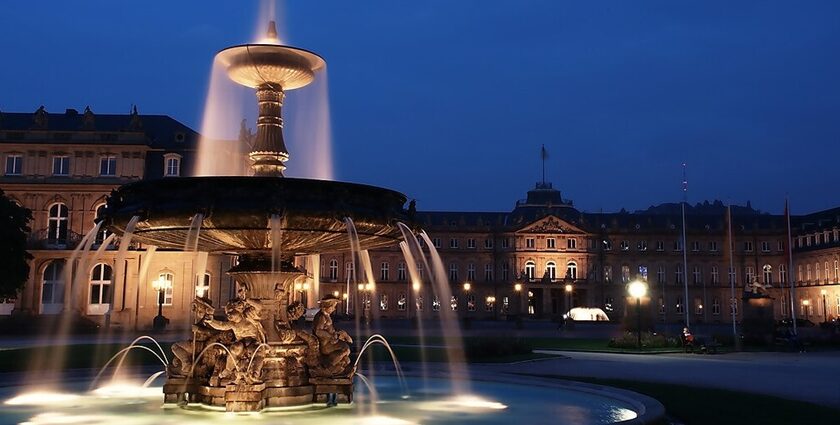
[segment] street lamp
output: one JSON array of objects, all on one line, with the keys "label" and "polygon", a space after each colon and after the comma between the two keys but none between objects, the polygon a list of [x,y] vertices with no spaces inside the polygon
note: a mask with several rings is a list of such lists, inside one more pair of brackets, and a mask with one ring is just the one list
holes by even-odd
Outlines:
[{"label": "street lamp", "polygon": [[566,284],[564,289],[565,289],[566,306],[564,315],[566,315],[570,312],[571,308],[571,300],[573,289],[573,288],[572,284]]},{"label": "street lamp", "polygon": [[156,331],[161,331],[165,328],[169,321],[162,313],[162,308],[165,297],[165,292],[172,287],[172,282],[162,275],[151,283],[153,287],[158,293],[158,315],[153,320],[153,329]]},{"label": "street lamp", "polygon": [[808,319],[809,317],[809,310],[810,300],[806,299],[802,300],[803,309],[805,313],[805,318]]},{"label": "street lamp", "polygon": [[827,292],[825,289],[821,289],[820,294],[821,292],[823,304],[824,322],[827,323],[828,321],[828,317],[826,305],[826,298]]},{"label": "street lamp", "polygon": [[468,294],[471,289],[471,283],[466,281],[463,285],[464,296],[465,300],[465,306],[464,317],[468,317],[469,307],[469,296]]},{"label": "street lamp", "polygon": [[522,284],[520,283],[515,283],[514,286],[514,291],[516,292],[517,304],[517,315],[521,315],[522,308],[521,305],[521,298]]},{"label": "street lamp", "polygon": [[630,296],[636,298],[637,320],[637,348],[641,350],[641,298],[647,294],[647,284],[642,281],[637,280],[632,282],[628,285],[628,292]]}]

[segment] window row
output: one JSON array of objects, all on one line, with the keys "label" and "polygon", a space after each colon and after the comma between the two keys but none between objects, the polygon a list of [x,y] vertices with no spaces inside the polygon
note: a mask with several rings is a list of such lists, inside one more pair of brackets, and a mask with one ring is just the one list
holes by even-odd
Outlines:
[{"label": "window row", "polygon": [[[66,284],[65,260],[53,260],[45,267],[41,281],[41,313],[46,314],[57,314],[63,310]],[[105,314],[111,301],[111,286],[113,282],[114,273],[111,264],[99,263],[92,267],[88,281],[87,314],[96,315]],[[156,276],[163,294],[163,305],[168,306],[173,304],[173,293],[174,273],[163,270]],[[194,287],[194,296],[208,298],[210,293],[211,274],[205,273],[202,278],[196,277]]]},{"label": "window row", "polygon": [[[468,294],[463,298],[463,302],[459,302],[458,297],[454,295],[450,297],[448,308],[453,311],[458,311],[460,305],[464,305],[465,309],[470,312],[477,311],[479,305],[475,294]],[[382,293],[376,295],[378,303],[379,311],[388,311],[393,308],[390,299],[389,294]],[[482,299],[483,309],[486,312],[494,312],[498,306],[495,297],[489,296]],[[396,311],[406,311],[409,305],[409,302],[405,293],[397,294]],[[368,292],[361,293],[361,302],[364,310],[371,310],[372,301],[373,295]],[[414,311],[420,312],[425,311],[426,306],[424,297],[419,295],[414,298]],[[502,313],[508,312],[510,308],[510,298],[507,296],[503,296],[499,307]],[[434,295],[432,299],[431,312],[439,312],[441,308],[441,302],[438,296]]]},{"label": "window row", "polygon": [[[71,176],[70,170],[71,158],[69,155],[54,155],[52,158],[52,166],[51,171],[53,176]],[[17,176],[22,175],[24,154],[7,154],[5,164],[5,176]],[[99,176],[112,177],[117,175],[117,156],[113,155],[100,155]],[[180,176],[181,156],[176,154],[167,154],[164,158],[164,177]]]},{"label": "window row", "polygon": [[[723,282],[721,274],[725,273],[725,284],[738,283],[737,270],[729,267],[720,267],[716,265],[708,266],[690,265],[687,275],[683,268],[683,264],[678,263],[671,267],[673,279],[669,280],[665,264],[656,266],[654,283],[661,284],[671,283],[678,284],[683,284],[687,276],[688,282],[697,285],[707,283],[713,285],[717,285]],[[776,272],[770,264],[765,264],[758,275],[753,266],[744,266],[742,280],[747,284],[758,282],[769,285],[787,282],[786,265],[780,264]],[[633,266],[629,265],[622,265],[618,267],[620,283],[626,284],[636,279],[650,281],[648,266],[644,265]],[[595,279],[601,278],[604,283],[614,283],[614,271],[612,265],[604,265],[601,276],[596,276]]]},{"label": "window row", "polygon": [[831,230],[825,230],[811,234],[797,236],[795,240],[796,247],[799,248],[835,243],[840,241],[840,229],[835,228]]},{"label": "window row", "polygon": [[840,279],[840,261],[835,258],[832,262],[826,261],[823,262],[817,261],[813,263],[798,264],[797,269],[797,282],[813,282],[817,283],[821,281],[828,283],[829,281],[837,283]]},{"label": "window row", "polygon": [[[719,252],[720,248],[717,240],[704,242],[700,241],[691,241],[690,248],[692,252],[708,251],[709,252]],[[658,252],[666,251],[666,248],[671,248],[671,250],[681,252],[683,249],[683,243],[682,239],[676,239],[666,244],[666,241],[660,240],[654,241],[653,248]],[[649,247],[647,240],[637,240],[635,246],[636,251],[648,251]],[[630,251],[633,246],[630,240],[620,240],[619,245],[619,251]],[[743,241],[742,246],[742,252],[754,252],[755,247],[752,241]],[[770,241],[760,241],[760,246],[761,252],[772,252]],[[609,251],[613,249],[612,241],[605,238],[602,242],[604,250]],[[776,251],[780,252],[784,251],[784,243],[781,241],[776,241]]]}]

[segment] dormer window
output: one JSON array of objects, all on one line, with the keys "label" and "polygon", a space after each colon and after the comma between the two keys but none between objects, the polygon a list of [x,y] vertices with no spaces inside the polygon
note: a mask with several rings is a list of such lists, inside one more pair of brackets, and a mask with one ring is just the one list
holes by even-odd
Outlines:
[{"label": "dormer window", "polygon": [[175,177],[180,176],[181,156],[173,153],[168,154],[164,155],[164,177]]}]

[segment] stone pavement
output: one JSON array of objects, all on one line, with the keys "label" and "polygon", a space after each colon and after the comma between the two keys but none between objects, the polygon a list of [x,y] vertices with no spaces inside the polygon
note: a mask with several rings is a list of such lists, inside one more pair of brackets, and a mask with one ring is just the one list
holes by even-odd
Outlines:
[{"label": "stone pavement", "polygon": [[725,389],[776,396],[784,398],[814,402],[840,409],[840,352],[806,353],[778,353],[774,352],[722,354],[718,355],[672,354],[645,355],[554,351],[540,350],[541,352],[561,355],[562,357],[522,362],[510,364],[474,365],[475,369],[485,372],[522,373],[576,377],[588,377],[656,382]]}]

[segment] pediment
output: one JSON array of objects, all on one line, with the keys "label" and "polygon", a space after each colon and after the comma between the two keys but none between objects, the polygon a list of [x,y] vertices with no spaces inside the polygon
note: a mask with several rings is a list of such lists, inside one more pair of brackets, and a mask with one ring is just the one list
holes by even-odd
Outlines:
[{"label": "pediment", "polygon": [[582,234],[586,232],[562,219],[552,215],[549,215],[529,224],[525,225],[515,233],[545,233],[578,234]]}]

